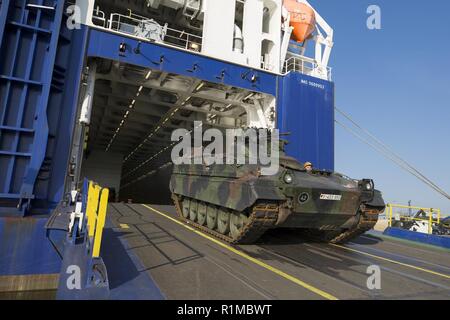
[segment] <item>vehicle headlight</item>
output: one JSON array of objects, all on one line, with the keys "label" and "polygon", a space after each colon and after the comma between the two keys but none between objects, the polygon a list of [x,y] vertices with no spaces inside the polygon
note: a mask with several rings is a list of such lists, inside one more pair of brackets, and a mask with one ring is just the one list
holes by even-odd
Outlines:
[{"label": "vehicle headlight", "polygon": [[288,184],[291,184],[293,181],[293,177],[290,173],[286,173],[284,176],[284,182]]},{"label": "vehicle headlight", "polygon": [[359,184],[359,188],[363,191],[373,191],[374,189],[374,184],[372,180],[368,179],[363,179],[361,180],[360,180],[358,184]]}]

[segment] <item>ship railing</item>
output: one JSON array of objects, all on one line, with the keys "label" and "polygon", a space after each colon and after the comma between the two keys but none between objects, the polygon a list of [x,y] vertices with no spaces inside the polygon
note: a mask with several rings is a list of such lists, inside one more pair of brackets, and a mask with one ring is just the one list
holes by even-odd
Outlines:
[{"label": "ship railing", "polygon": [[[163,43],[182,48],[191,51],[200,52],[202,45],[202,37],[180,30],[175,29],[160,25],[160,33],[158,38],[156,40],[154,37],[150,38],[143,36],[136,31],[147,24],[156,24],[157,22],[149,18],[131,13],[127,15],[116,13],[111,13],[109,20],[105,20],[105,14],[97,8],[94,11],[93,18],[93,22],[96,26],[100,27],[124,34],[130,35],[137,38],[148,41],[154,41]],[[156,32],[154,35],[158,35]]]},{"label": "ship railing", "polygon": [[100,10],[99,10],[98,6],[94,11],[92,18],[92,21],[94,25],[100,26],[104,28],[107,26],[107,22],[105,12]]},{"label": "ship railing", "polygon": [[437,208],[428,208],[395,204],[386,204],[386,214],[388,221],[388,227],[397,227],[404,228],[408,225],[414,223],[421,223],[426,229],[426,233],[433,234],[433,226],[440,224],[441,218],[441,210]]},{"label": "ship railing", "polygon": [[182,31],[170,28],[167,28],[167,32],[165,36],[165,42],[169,44],[178,46],[188,50],[199,52],[201,51],[202,41],[202,37]]},{"label": "ship railing", "polygon": [[284,64],[283,73],[287,74],[291,72],[296,72],[304,74],[323,78],[330,81],[332,80],[332,71],[331,67],[324,67],[320,65],[313,59],[308,57],[303,56],[299,56],[295,55],[297,56],[292,56],[287,59]]},{"label": "ship railing", "polygon": [[275,66],[271,61],[271,57],[268,55],[261,57],[261,68],[265,70],[272,71],[275,67]]}]

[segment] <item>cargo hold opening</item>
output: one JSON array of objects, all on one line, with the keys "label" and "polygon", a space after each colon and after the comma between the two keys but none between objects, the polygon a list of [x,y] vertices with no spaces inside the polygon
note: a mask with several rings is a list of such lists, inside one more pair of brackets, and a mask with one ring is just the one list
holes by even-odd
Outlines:
[{"label": "cargo hold opening", "polygon": [[[198,79],[145,68],[121,62],[98,59],[88,62],[90,69],[95,68],[95,81],[89,125],[85,127],[84,143],[78,173],[81,179],[85,177],[111,189],[110,202],[119,201],[139,203],[170,204],[169,181],[172,169],[171,165],[172,133],[175,129],[184,128],[191,131],[194,127],[194,121],[203,121],[203,129],[211,128],[232,129],[255,125],[252,109],[257,105],[273,105],[274,101],[273,97],[239,88],[203,81]],[[89,78],[86,82],[89,87]]]}]

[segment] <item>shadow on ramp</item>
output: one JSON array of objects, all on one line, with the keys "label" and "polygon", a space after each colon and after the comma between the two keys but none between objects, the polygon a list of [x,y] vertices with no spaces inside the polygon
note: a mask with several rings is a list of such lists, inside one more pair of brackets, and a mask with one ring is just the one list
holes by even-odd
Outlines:
[{"label": "shadow on ramp", "polygon": [[130,232],[117,231],[112,228],[105,228],[103,235],[102,248],[102,257],[107,268],[111,292],[110,299],[135,300],[160,300],[165,298],[151,277],[147,273],[139,260],[128,247],[126,241],[122,238]]}]

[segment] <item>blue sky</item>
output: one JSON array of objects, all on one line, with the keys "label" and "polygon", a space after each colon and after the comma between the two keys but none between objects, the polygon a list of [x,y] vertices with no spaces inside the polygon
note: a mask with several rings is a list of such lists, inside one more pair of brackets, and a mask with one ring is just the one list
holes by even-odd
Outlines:
[{"label": "blue sky", "polygon": [[[450,1],[432,0],[425,2],[402,0],[349,0],[341,1],[309,0],[335,30],[335,43],[330,64],[333,68],[333,79],[336,85],[336,106],[347,113],[448,193],[450,192]],[[441,208],[445,214],[450,214],[450,201],[443,197],[338,126],[336,130],[336,170],[356,178],[372,177],[387,201],[406,204],[409,199],[413,205]],[[382,16],[382,30],[370,30],[366,27],[367,9],[370,4],[380,5]]]}]

